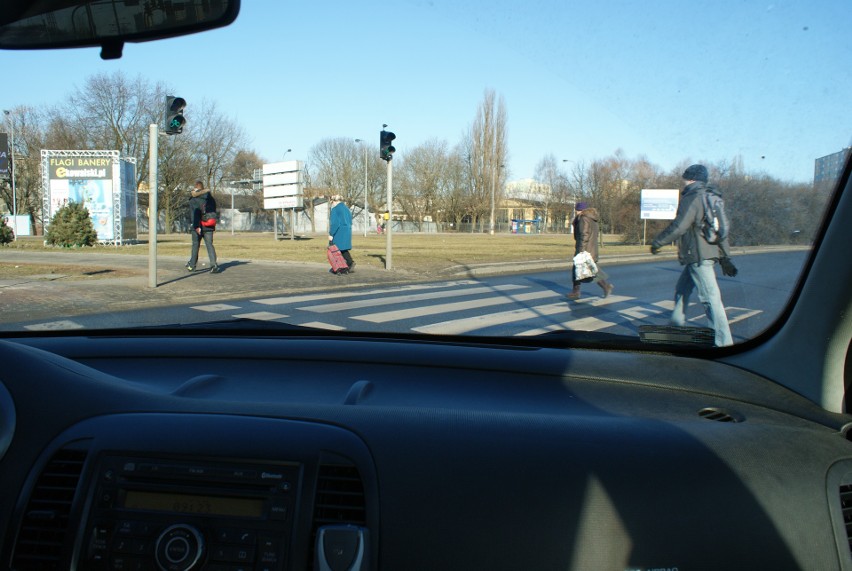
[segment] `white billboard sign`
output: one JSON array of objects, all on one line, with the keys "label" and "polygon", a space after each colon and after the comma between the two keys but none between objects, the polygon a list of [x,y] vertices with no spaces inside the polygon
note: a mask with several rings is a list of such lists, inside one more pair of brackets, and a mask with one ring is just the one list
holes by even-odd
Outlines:
[{"label": "white billboard sign", "polygon": [[640,210],[642,220],[673,220],[676,216],[680,192],[678,189],[641,189],[641,203]]},{"label": "white billboard sign", "polygon": [[297,208],[303,207],[304,163],[300,161],[282,161],[277,163],[263,164],[262,173],[264,204],[264,209]]}]

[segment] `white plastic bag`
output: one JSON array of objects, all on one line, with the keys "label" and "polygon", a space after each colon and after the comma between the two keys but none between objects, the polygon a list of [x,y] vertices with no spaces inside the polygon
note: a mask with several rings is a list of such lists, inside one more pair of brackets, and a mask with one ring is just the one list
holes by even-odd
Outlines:
[{"label": "white plastic bag", "polygon": [[598,272],[598,269],[590,253],[586,251],[582,251],[573,258],[574,274],[574,281],[589,281],[594,279]]}]

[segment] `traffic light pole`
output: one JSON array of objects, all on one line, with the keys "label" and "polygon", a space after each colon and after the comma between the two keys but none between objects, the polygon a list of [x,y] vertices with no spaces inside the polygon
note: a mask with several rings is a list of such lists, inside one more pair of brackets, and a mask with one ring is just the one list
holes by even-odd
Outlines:
[{"label": "traffic light pole", "polygon": [[385,266],[386,270],[392,270],[392,222],[393,218],[392,213],[392,160],[387,160],[387,204],[388,218],[386,228],[386,261]]},{"label": "traffic light pole", "polygon": [[158,174],[157,170],[158,156],[158,136],[159,134],[158,125],[152,123],[149,127],[149,206],[148,210],[149,238],[149,279],[148,284],[150,288],[157,288],[157,236],[158,204],[158,184],[157,180]]}]

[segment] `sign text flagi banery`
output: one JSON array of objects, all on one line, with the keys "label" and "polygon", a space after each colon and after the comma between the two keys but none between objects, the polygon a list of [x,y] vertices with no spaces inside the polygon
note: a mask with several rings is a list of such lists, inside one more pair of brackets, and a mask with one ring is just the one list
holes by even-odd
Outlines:
[{"label": "sign text flagi banery", "polygon": [[119,243],[137,240],[137,196],[135,168],[135,159],[131,157],[121,158],[119,150],[43,150],[41,154],[43,201],[43,213],[46,229],[59,209],[72,202],[82,204],[88,212],[100,242]]},{"label": "sign text flagi banery", "polygon": [[297,208],[303,208],[304,170],[304,163],[300,161],[285,161],[269,164],[264,164],[262,168],[264,205],[264,209]]}]

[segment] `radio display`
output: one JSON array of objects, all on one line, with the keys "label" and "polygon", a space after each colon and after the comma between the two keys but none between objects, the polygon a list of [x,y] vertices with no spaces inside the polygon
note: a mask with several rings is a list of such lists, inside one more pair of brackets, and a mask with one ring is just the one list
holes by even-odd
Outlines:
[{"label": "radio display", "polygon": [[130,509],[191,514],[259,518],[263,516],[264,499],[227,497],[164,492],[156,492],[133,490],[125,490],[122,507]]}]

